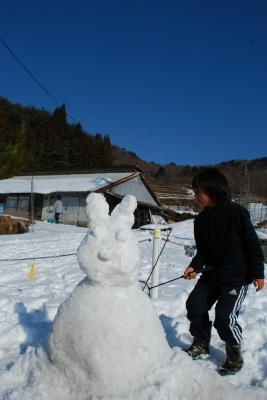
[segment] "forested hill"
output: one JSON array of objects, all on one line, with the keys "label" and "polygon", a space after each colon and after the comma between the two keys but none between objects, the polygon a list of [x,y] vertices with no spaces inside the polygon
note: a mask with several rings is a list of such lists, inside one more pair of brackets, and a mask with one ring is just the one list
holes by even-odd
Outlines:
[{"label": "forested hill", "polygon": [[[155,186],[165,186],[178,185],[191,187],[192,178],[203,169],[209,166],[217,167],[227,178],[233,194],[244,193],[246,190],[253,196],[259,197],[260,200],[266,202],[267,200],[267,157],[250,160],[231,160],[212,165],[200,165],[196,166],[188,165],[179,165],[179,150],[177,153],[177,165],[173,162],[166,165],[162,165],[156,164],[152,161],[148,162],[142,160],[133,152],[113,146],[113,153],[114,165],[129,164],[138,164],[145,172],[145,176],[149,183]],[[192,161],[189,158],[188,162]]]},{"label": "forested hill", "polygon": [[[135,153],[111,144],[108,135],[103,136],[99,133],[92,135],[84,131],[81,124],[71,124],[67,122],[67,115],[65,104],[56,108],[52,114],[45,110],[41,110],[32,106],[24,107],[19,104],[13,104],[5,98],[0,97],[0,179],[8,178],[26,170],[49,170],[89,168],[110,166],[131,165],[137,164],[144,170],[146,179],[154,185],[164,185],[168,184],[183,185],[191,185],[192,177],[208,166],[179,165],[179,152],[178,150],[176,163],[171,162],[167,165],[159,165],[152,161],[148,162],[140,159]],[[235,160],[227,161],[214,165],[225,174],[233,191],[238,192],[248,190],[253,194],[266,199],[267,195],[267,157],[253,160]]]},{"label": "forested hill", "polygon": [[112,148],[108,134],[103,137],[101,134],[92,135],[84,131],[80,123],[70,125],[67,121],[67,116],[65,104],[56,108],[52,114],[43,109],[41,110],[32,106],[24,107],[18,104],[13,104],[5,98],[0,97],[0,179],[11,177],[23,170],[46,170],[72,168],[88,168],[95,167],[112,166]]}]

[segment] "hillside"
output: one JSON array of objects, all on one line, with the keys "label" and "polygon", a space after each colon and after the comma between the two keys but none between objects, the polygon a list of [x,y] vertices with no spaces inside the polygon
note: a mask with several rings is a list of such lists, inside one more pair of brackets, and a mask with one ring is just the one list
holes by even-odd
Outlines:
[{"label": "hillside", "polygon": [[[183,199],[185,188],[190,188],[192,178],[206,166],[179,165],[179,160],[177,155],[177,164],[160,165],[153,162],[148,162],[140,159],[135,153],[111,144],[109,136],[100,134],[92,135],[84,131],[80,123],[70,125],[67,121],[67,112],[64,104],[56,108],[53,113],[37,109],[32,106],[24,107],[19,104],[13,104],[7,99],[0,96],[0,179],[11,177],[23,170],[43,170],[106,167],[137,164],[145,171],[145,177],[164,204],[172,204],[175,198]],[[233,160],[214,165],[228,178],[233,195],[245,198],[250,194],[250,198],[266,202],[267,194],[267,157],[251,160]]]},{"label": "hillside", "polygon": [[92,135],[84,131],[80,123],[70,125],[67,121],[67,115],[65,104],[55,109],[53,113],[37,109],[32,106],[23,107],[19,104],[13,104],[6,99],[0,96],[0,179],[11,177],[24,170],[59,170],[69,168],[92,168],[97,167],[112,166],[112,147],[108,135],[103,136],[100,134]]},{"label": "hillside", "polygon": [[[199,172],[206,167],[211,165],[192,166],[188,165],[180,165],[173,163],[166,165],[161,165],[141,160],[136,154],[118,147],[113,147],[113,159],[114,165],[138,164],[145,171],[145,177],[156,193],[172,193],[181,194],[181,187],[191,188],[192,178]],[[267,198],[267,157],[253,160],[232,160],[212,165],[220,170],[227,178],[234,196],[244,197],[249,194],[251,200],[257,201],[258,200],[266,202]],[[171,199],[168,202],[165,195],[165,204],[172,204]]]}]

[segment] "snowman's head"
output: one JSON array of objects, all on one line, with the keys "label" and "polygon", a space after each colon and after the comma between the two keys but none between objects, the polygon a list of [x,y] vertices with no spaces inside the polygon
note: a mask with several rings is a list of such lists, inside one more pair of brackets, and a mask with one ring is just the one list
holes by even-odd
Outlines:
[{"label": "snowman's head", "polygon": [[136,198],[130,194],[124,197],[121,203],[116,206],[111,215],[108,214],[109,207],[103,195],[95,193],[91,193],[87,198],[86,214],[89,222],[89,230],[78,250],[77,254],[80,267],[87,275],[93,285],[108,286],[121,286],[130,285],[137,282],[140,263],[139,248],[137,240],[131,229],[134,222],[134,211],[137,205]]}]

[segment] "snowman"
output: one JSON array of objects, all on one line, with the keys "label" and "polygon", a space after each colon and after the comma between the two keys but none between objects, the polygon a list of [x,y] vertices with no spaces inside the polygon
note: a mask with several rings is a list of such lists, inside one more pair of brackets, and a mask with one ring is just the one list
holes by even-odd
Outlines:
[{"label": "snowman", "polygon": [[86,276],[76,287],[67,300],[61,304],[52,324],[48,339],[48,353],[50,361],[72,381],[92,396],[101,396],[124,395],[132,391],[137,391],[148,385],[146,377],[154,370],[169,362],[173,354],[166,340],[164,331],[151,301],[141,287],[138,281],[140,262],[138,242],[131,228],[134,222],[134,211],[137,205],[135,197],[131,195],[126,196],[110,215],[107,202],[101,194],[91,193],[87,198],[86,214],[89,222],[89,229],[77,252],[79,265]]}]

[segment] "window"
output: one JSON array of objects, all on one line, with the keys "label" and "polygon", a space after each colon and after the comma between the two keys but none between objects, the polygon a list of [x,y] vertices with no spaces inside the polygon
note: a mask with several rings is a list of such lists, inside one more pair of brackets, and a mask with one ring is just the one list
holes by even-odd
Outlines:
[{"label": "window", "polygon": [[18,205],[17,209],[20,210],[28,211],[29,209],[29,197],[28,197],[22,196],[24,197],[19,197],[18,201]]},{"label": "window", "polygon": [[7,203],[6,207],[7,209],[11,209],[16,210],[17,202],[17,196],[8,196],[7,199]]},{"label": "window", "polygon": [[7,196],[6,209],[14,210],[27,211],[29,210],[29,196],[28,196],[24,194],[22,195],[15,196],[17,195],[9,196]]}]

